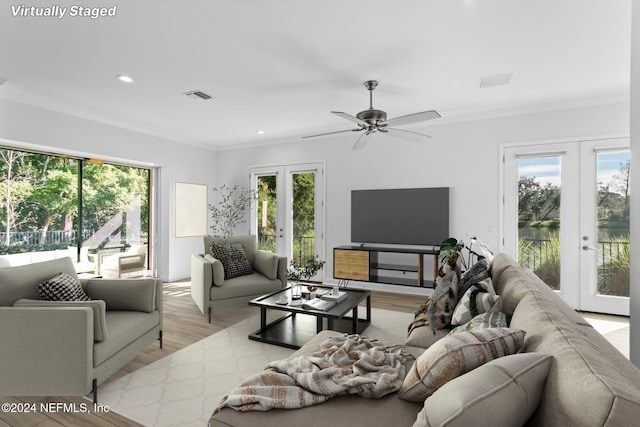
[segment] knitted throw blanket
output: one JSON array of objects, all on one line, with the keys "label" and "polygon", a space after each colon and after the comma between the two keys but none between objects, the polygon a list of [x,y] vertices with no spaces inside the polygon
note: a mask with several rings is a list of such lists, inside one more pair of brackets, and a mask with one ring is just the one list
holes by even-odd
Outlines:
[{"label": "knitted throw blanket", "polygon": [[215,412],[226,406],[239,411],[266,411],[274,408],[289,409],[300,408],[324,402],[339,394],[356,394],[366,398],[380,398],[399,389],[405,377],[405,370],[403,363],[409,355],[403,354],[401,350],[383,346],[378,340],[370,340],[357,335],[345,335],[333,337],[323,342],[320,351],[310,356],[303,356],[269,363],[263,372],[247,379],[237,388],[224,398]]}]

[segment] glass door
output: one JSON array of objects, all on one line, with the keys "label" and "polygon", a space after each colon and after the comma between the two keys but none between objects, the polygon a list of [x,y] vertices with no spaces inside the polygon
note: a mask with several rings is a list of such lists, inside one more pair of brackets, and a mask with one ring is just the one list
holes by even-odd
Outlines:
[{"label": "glass door", "polygon": [[581,272],[580,281],[581,285],[580,304],[582,310],[623,315],[629,315],[630,266],[629,247],[629,178],[630,153],[627,140],[586,141],[581,147],[583,177],[581,181],[582,188],[581,213]]},{"label": "glass door", "polygon": [[579,182],[578,173],[578,157],[575,144],[554,144],[538,147],[530,146],[510,147],[505,150],[505,228],[504,251],[514,257],[522,266],[531,270],[553,289],[573,308],[579,308],[579,288],[576,278],[579,270],[578,255],[572,243],[578,240],[579,229],[577,221],[579,196],[576,190]]},{"label": "glass door", "polygon": [[[323,223],[324,163],[307,163],[301,164],[254,168],[251,169],[251,187],[258,194],[257,207],[252,210],[251,232],[258,236],[259,248],[284,254],[298,266],[317,255],[324,260]],[[322,273],[318,273],[320,274],[310,280],[322,281]]]},{"label": "glass door", "polygon": [[561,296],[573,309],[623,315],[629,315],[629,158],[628,139],[611,139],[531,146],[506,147],[504,153],[504,229],[503,250],[515,258],[523,266],[530,269]]}]

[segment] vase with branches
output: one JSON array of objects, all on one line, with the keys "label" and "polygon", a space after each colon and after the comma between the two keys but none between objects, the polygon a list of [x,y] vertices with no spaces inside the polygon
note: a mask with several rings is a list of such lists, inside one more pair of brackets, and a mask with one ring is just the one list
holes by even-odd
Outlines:
[{"label": "vase with branches", "polygon": [[208,207],[211,215],[212,223],[211,228],[213,235],[220,236],[223,240],[223,242],[228,243],[237,226],[247,221],[245,213],[251,206],[252,200],[256,199],[256,192],[236,184],[232,187],[228,187],[223,185],[212,190],[219,200],[218,204],[209,204]]}]

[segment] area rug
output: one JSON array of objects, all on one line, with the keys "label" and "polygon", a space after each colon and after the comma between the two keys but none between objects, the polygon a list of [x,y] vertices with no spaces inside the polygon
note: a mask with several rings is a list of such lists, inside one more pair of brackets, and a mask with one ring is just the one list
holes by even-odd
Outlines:
[{"label": "area rug", "polygon": [[[147,426],[206,426],[213,411],[225,394],[247,377],[261,371],[268,362],[285,358],[293,354],[293,350],[249,340],[247,336],[259,328],[259,314],[249,318],[117,380],[99,387],[98,396],[100,404],[107,406],[113,411]],[[404,343],[407,327],[413,318],[413,313],[403,313],[373,308],[371,324],[362,335],[378,339],[388,345]]]}]

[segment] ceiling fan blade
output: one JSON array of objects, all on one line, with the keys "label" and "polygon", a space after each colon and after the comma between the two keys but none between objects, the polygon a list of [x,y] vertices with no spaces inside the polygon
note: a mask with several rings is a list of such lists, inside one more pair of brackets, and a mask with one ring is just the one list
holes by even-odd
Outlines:
[{"label": "ceiling fan blade", "polygon": [[359,128],[357,129],[352,129],[337,131],[325,133],[318,134],[305,136],[302,136],[302,138],[311,138],[316,137],[329,135],[341,133],[350,132],[355,132],[363,130]]},{"label": "ceiling fan blade", "polygon": [[372,132],[367,131],[359,137],[353,147],[353,150],[358,150],[364,148],[368,142],[372,133]]},{"label": "ceiling fan blade", "polygon": [[400,138],[417,142],[427,142],[431,137],[428,135],[406,130],[391,128],[387,128],[381,131],[387,133],[392,136]]},{"label": "ceiling fan blade", "polygon": [[381,125],[388,126],[395,126],[425,121],[440,118],[440,114],[434,110],[430,110],[428,111],[420,112],[394,118],[388,120]]},{"label": "ceiling fan blade", "polygon": [[330,112],[352,122],[359,124],[360,125],[367,126],[369,125],[365,122],[352,115],[342,112],[334,111]]}]

